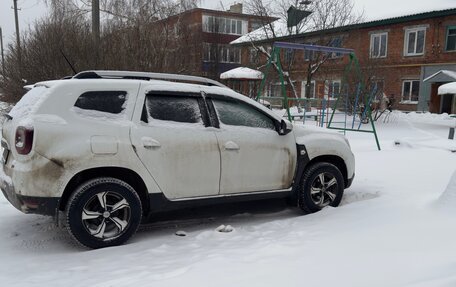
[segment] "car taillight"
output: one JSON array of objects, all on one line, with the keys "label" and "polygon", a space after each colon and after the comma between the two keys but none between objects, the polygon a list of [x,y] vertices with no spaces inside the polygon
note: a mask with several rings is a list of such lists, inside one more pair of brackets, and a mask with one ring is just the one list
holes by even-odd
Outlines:
[{"label": "car taillight", "polygon": [[15,142],[15,146],[18,153],[24,155],[29,154],[32,148],[34,132],[33,128],[20,126],[16,129]]}]

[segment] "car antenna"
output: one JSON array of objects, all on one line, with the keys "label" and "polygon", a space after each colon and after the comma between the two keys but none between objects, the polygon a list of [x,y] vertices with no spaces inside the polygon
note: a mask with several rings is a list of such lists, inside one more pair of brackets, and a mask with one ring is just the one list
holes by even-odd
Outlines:
[{"label": "car antenna", "polygon": [[76,70],[69,60],[64,53],[61,48],[59,49],[62,55],[72,70],[75,76],[77,73],[77,71]]}]

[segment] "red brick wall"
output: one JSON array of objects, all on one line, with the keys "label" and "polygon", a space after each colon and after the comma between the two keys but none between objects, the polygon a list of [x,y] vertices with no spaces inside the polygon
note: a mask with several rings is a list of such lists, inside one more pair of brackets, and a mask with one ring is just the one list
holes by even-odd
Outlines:
[{"label": "red brick wall", "polygon": [[[401,104],[402,88],[402,80],[413,79],[419,80],[421,75],[421,67],[425,65],[452,64],[456,64],[456,52],[449,52],[445,51],[447,27],[451,25],[456,25],[456,15],[443,17],[381,26],[368,28],[356,29],[335,33],[327,37],[343,36],[343,47],[354,49],[363,71],[364,76],[375,75],[377,79],[384,80],[384,92],[387,96],[394,95],[396,102],[396,108],[404,110],[416,110],[417,104]],[[404,56],[405,29],[414,26],[426,26],[425,45],[425,50],[424,55],[418,56]],[[348,62],[348,55],[342,59],[330,60],[324,64],[324,68],[315,76],[316,85],[323,83],[324,79],[341,79],[345,66]],[[369,55],[370,45],[370,36],[372,32],[384,32],[388,32],[387,58],[370,59]],[[304,61],[303,52],[298,51],[295,57],[296,61],[292,68],[291,74],[298,84],[298,92],[301,91],[300,85],[302,80],[305,80],[307,67],[308,63]],[[250,47],[248,45],[244,47],[243,58],[243,65],[252,66],[249,63],[248,51]],[[264,63],[264,57],[260,62]]]}]

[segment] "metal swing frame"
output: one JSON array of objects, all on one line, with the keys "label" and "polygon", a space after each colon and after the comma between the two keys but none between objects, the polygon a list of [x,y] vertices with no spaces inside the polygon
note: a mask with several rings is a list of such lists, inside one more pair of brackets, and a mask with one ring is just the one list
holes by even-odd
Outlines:
[{"label": "metal swing frame", "polygon": [[[343,129],[332,125],[337,122],[333,121],[336,109],[341,99],[341,95],[337,96],[327,127],[329,129],[340,130],[344,132],[344,134],[348,131],[370,133],[374,134],[375,139],[378,150],[381,150],[374,122],[372,118],[372,113],[370,105],[373,97],[377,90],[376,84],[371,94],[361,98],[366,104],[365,108],[361,116],[361,120],[366,117],[368,118],[372,126],[372,130],[367,130],[361,129],[361,121],[357,129],[355,129],[354,125],[358,103],[364,86],[362,79],[362,75],[358,60],[353,49],[314,45],[294,43],[284,42],[275,42],[266,66],[265,74],[259,88],[256,99],[257,101],[262,98],[275,99],[280,99],[287,112],[287,117],[289,121],[292,121],[292,117],[290,113],[289,104],[289,98],[287,95],[283,70],[280,59],[281,49],[302,50],[330,53],[335,53],[345,55],[349,55],[349,64],[345,67],[344,75],[342,80],[341,87],[347,86],[348,76],[354,65],[357,76],[360,80],[358,84],[358,91],[356,95],[355,102],[353,109],[353,115],[354,117],[351,128],[347,128],[347,123],[348,89],[346,94],[344,95],[346,107],[344,112],[345,116],[344,125]],[[278,71],[281,88],[282,97],[262,97],[262,92],[265,87],[267,76],[272,65],[276,65]],[[305,101],[309,99],[297,99],[293,98],[294,101]]]}]

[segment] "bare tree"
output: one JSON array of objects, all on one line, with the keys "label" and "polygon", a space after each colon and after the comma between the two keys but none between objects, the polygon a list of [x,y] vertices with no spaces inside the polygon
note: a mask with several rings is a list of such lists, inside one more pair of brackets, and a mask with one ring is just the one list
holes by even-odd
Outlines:
[{"label": "bare tree", "polygon": [[[358,23],[363,20],[363,13],[357,13],[354,9],[354,4],[352,0],[325,0],[315,1],[309,6],[297,8],[304,8],[311,11],[312,14],[299,23],[296,27],[286,27],[287,17],[287,10],[292,5],[299,5],[298,1],[286,0],[281,0],[278,4],[274,5],[275,2],[260,0],[251,0],[247,2],[247,7],[250,13],[262,16],[276,16],[281,19],[272,23],[265,23],[261,31],[257,31],[250,39],[250,45],[268,61],[271,57],[269,48],[274,38],[313,31],[320,31],[314,37],[307,39],[302,39],[302,41],[309,44],[329,46],[341,46],[343,42],[343,36],[338,35],[337,40],[328,33],[329,29],[341,26]],[[317,74],[328,59],[338,58],[338,55],[333,53],[309,52],[306,59],[306,95],[310,95],[311,83],[316,73]],[[291,78],[291,73],[295,60],[295,53],[291,52],[284,66],[284,77],[294,96],[297,98],[297,94],[295,86]],[[277,63],[273,63],[276,71],[278,71]],[[263,43],[268,43],[261,45],[256,44],[261,41]]]},{"label": "bare tree", "polygon": [[9,102],[15,102],[23,95],[23,85],[40,81],[59,78],[74,74],[72,67],[79,71],[97,68],[165,72],[182,72],[191,73],[195,71],[193,58],[199,50],[200,39],[196,39],[189,30],[188,24],[181,20],[180,12],[196,7],[200,0],[100,0],[102,14],[99,62],[95,68],[92,55],[94,50],[90,20],[91,0],[42,0],[49,6],[49,15],[33,24],[29,29],[22,33],[21,41],[23,62],[27,63],[20,73],[18,66],[18,48],[13,42],[9,45],[5,59],[5,72],[0,79],[0,87],[4,92],[1,100]]}]

